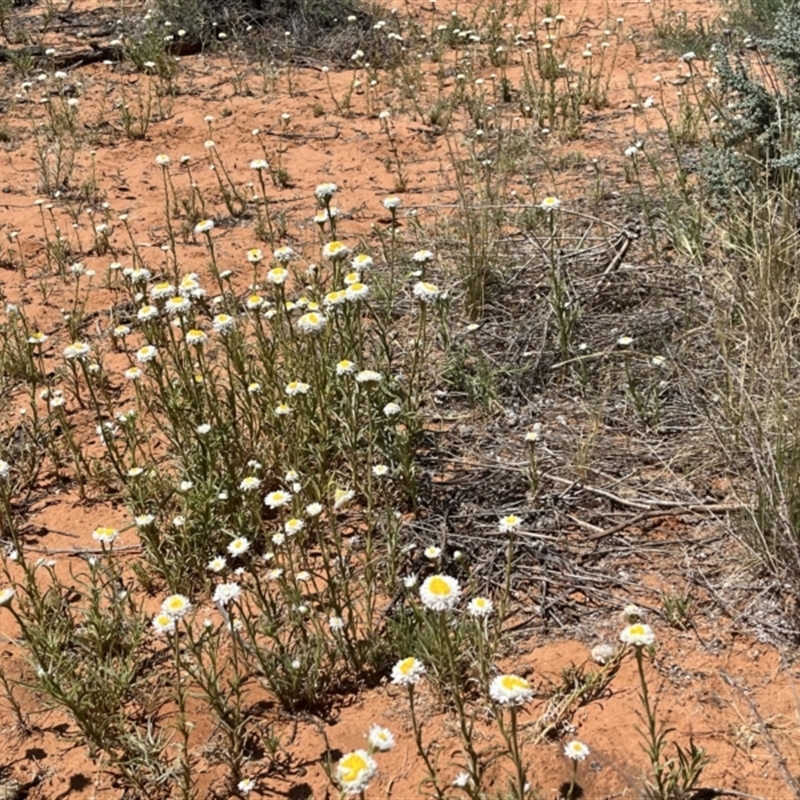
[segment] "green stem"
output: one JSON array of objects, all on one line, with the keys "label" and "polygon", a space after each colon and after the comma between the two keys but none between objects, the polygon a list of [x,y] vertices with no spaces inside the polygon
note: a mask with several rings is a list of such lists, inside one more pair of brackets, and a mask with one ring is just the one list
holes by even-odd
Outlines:
[{"label": "green stem", "polygon": [[648,749],[658,797],[665,797],[662,775],[664,769],[660,758],[661,752],[661,743],[658,733],[655,707],[651,706],[646,678],[644,673],[643,654],[641,646],[636,646],[635,653],[641,688],[641,699],[644,707],[647,725]]},{"label": "green stem", "polygon": [[409,684],[408,689],[410,712],[417,750],[424,762],[426,766],[430,780],[434,788],[438,800],[445,800],[445,796],[439,785],[436,770],[430,760],[427,750],[424,746],[422,740],[422,729],[416,717],[414,701],[414,684]]}]

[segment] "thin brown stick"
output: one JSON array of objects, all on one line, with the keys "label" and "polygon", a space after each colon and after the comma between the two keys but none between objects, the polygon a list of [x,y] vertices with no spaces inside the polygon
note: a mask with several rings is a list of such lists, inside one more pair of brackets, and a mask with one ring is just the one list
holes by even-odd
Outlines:
[{"label": "thin brown stick", "polygon": [[744,689],[724,670],[719,670],[719,674],[728,685],[732,687],[747,704],[759,727],[760,732],[771,753],[782,778],[793,793],[795,800],[800,800],[800,786],[789,769],[785,759],[762,717],[755,702],[749,697]]}]

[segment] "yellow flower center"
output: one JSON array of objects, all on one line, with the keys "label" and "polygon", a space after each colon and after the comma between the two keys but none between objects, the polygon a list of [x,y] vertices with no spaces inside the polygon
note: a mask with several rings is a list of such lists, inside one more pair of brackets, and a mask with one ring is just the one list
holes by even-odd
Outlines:
[{"label": "yellow flower center", "polygon": [[398,666],[399,672],[404,675],[408,675],[413,671],[416,661],[415,657],[408,657],[400,662]]},{"label": "yellow flower center", "polygon": [[432,594],[441,597],[447,597],[452,593],[452,589],[449,583],[440,576],[434,576],[429,584],[429,589]]},{"label": "yellow flower center", "polygon": [[355,783],[363,771],[369,767],[366,761],[359,753],[353,752],[343,757],[340,762],[340,772],[343,782],[348,783]]},{"label": "yellow flower center", "polygon": [[510,692],[529,689],[531,685],[524,679],[515,675],[504,675],[501,681],[504,689]]},{"label": "yellow flower center", "polygon": [[641,636],[645,635],[645,627],[641,624],[632,624],[629,629],[629,634],[633,636]]}]

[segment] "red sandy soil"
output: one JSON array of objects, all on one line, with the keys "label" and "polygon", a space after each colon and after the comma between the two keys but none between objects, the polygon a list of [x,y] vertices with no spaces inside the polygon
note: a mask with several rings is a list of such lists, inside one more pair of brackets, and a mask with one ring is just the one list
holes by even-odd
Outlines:
[{"label": "red sandy soil", "polygon": [[[372,224],[386,225],[381,200],[395,191],[394,180],[381,161],[388,149],[376,111],[401,104],[396,90],[379,86],[368,114],[363,93],[355,97],[352,114],[340,115],[333,109],[323,73],[316,67],[294,68],[291,97],[282,74],[266,94],[253,68],[246,78],[254,95],[234,94],[229,58],[200,54],[182,59],[177,80],[182,89],[168,120],[153,123],[144,142],[127,140],[106,105],[109,125],[98,126],[94,153],[80,152],[76,183],[89,179],[92,168],[112,210],[113,238],[125,238],[116,215],[127,213],[138,243],[159,260],[159,248],[166,243],[161,169],[154,163],[155,154],[190,155],[195,177],[209,198],[218,193],[203,143],[210,135],[206,115],[214,116],[212,139],[232,173],[241,176],[261,153],[250,131],[261,128],[274,162],[279,155],[293,185],[272,195],[273,209],[287,215],[293,234],[313,238],[313,188],[329,179],[341,186],[342,229],[347,237],[370,236]],[[797,668],[788,655],[739,631],[731,620],[697,605],[692,615],[696,630],[680,633],[651,618],[659,638],[655,660],[647,669],[663,720],[675,730],[671,738],[686,746],[690,737],[712,757],[701,784],[774,799],[792,796],[779,764],[779,750],[791,775],[799,771]],[[373,722],[388,726],[398,741],[392,752],[378,754],[379,772],[368,797],[417,798],[424,771],[414,749],[404,691],[387,683],[345,700],[331,721],[271,716],[291,761],[286,771],[260,777],[254,797],[334,797],[321,760],[328,746],[343,751],[364,746],[364,736]],[[641,98],[657,94],[656,73],[667,83],[686,74],[686,64],[648,41],[648,3],[589,0],[582,7],[581,39],[597,43],[608,22],[624,16],[624,31],[637,31],[643,55],[624,42],[609,85],[610,106],[589,114],[580,140],[563,146],[607,163],[611,174],[622,175],[622,152],[635,138],[632,80]],[[30,734],[18,730],[6,706],[0,707],[0,761],[15,779],[32,786],[26,797],[45,800],[114,799],[124,796],[108,773],[93,763],[63,713],[45,710],[23,686],[14,690],[34,728]],[[9,115],[10,143],[0,149],[1,231],[16,231],[27,262],[27,280],[15,269],[0,269],[5,299],[23,305],[42,330],[66,344],[60,309],[67,305],[69,289],[57,284],[43,301],[36,278],[44,264],[41,216],[35,204],[39,180],[30,121],[43,113],[35,103],[20,102]],[[629,656],[602,697],[574,711],[569,728],[592,749],[591,755],[579,768],[579,782],[586,798],[638,797],[645,758],[637,732],[639,705],[635,661]],[[410,188],[403,196],[404,212],[414,208],[424,223],[445,212],[454,195],[446,142],[415,117],[409,104],[392,119]],[[538,696],[522,715],[523,733],[533,735],[551,684],[559,684],[562,667],[590,664],[589,649],[600,641],[616,642],[622,623],[617,611],[591,631],[577,631],[574,638],[520,639],[506,662],[509,669],[529,668]],[[32,549],[66,564],[65,551],[94,547],[90,532],[98,525],[127,525],[122,510],[99,503],[81,504],[75,495],[54,493],[31,507],[23,529],[40,532]],[[88,122],[103,115],[102,99],[123,84],[130,93],[150,78],[97,64],[70,69],[70,81],[81,81],[80,118]],[[453,780],[461,757],[453,721],[423,682],[419,692],[426,739],[439,741],[438,761],[444,779]],[[566,730],[561,730],[562,741],[548,740],[526,747],[531,776],[552,799],[570,775],[562,750]],[[219,262],[239,267],[242,290],[248,282],[242,252],[257,244],[249,227],[230,227],[214,231]],[[0,609],[0,663],[11,679],[30,674],[8,612]],[[210,755],[199,760],[199,797],[218,796],[224,773]],[[205,267],[206,248],[191,241],[179,247],[184,272]],[[477,704],[477,736],[485,742],[498,741],[488,709]],[[206,745],[216,734],[202,708],[196,708],[195,742]],[[571,183],[583,178],[566,171],[555,185],[541,181],[541,194],[569,195]],[[663,580],[640,560],[636,564],[656,599]],[[349,71],[330,70],[335,93],[340,96],[353,76]],[[111,258],[86,254],[80,260],[102,276]],[[108,308],[109,292],[97,291],[89,302],[89,311]],[[445,19],[450,9],[440,2],[435,12],[426,7],[411,13]],[[709,3],[686,3],[690,16],[708,12]],[[5,85],[16,88],[20,81],[5,64]],[[9,402],[11,418],[25,402],[23,393]],[[277,136],[283,112],[291,115],[284,138]],[[122,535],[119,547],[137,544],[134,532]],[[54,211],[66,231],[71,225],[58,204]],[[83,241],[91,239],[88,217],[81,219]],[[173,178],[181,191],[186,180],[177,167]],[[96,7],[90,2],[75,0],[74,11]],[[502,771],[494,770],[497,789],[505,788]],[[656,527],[640,534],[657,539],[663,532]],[[55,363],[60,346],[46,359]],[[422,66],[432,76],[436,65]]]}]

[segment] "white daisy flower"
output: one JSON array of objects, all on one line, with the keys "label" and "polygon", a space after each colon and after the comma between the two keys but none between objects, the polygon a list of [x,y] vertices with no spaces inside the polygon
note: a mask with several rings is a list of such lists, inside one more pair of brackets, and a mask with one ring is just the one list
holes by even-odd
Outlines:
[{"label": "white daisy flower", "polygon": [[351,250],[342,241],[333,241],[324,245],[322,252],[322,256],[327,259],[336,261],[346,258],[350,255]]},{"label": "white daisy flower", "polygon": [[358,281],[349,285],[345,291],[345,298],[347,301],[354,302],[365,299],[369,296],[370,290],[369,286]]},{"label": "white daisy flower", "polygon": [[523,519],[513,514],[500,518],[499,525],[499,529],[501,533],[509,533],[518,529],[524,521]]},{"label": "white daisy flower", "polygon": [[115,529],[110,527],[106,527],[102,526],[95,529],[92,534],[92,538],[103,544],[111,544],[117,537],[119,532]]},{"label": "white daisy flower", "polygon": [[367,385],[372,384],[376,384],[382,381],[383,377],[381,373],[373,370],[362,370],[356,374],[356,380],[359,384],[363,384]]},{"label": "white daisy flower", "polygon": [[150,290],[150,297],[156,300],[169,298],[175,295],[175,287],[171,283],[164,281],[155,284]]},{"label": "white daisy flower", "polygon": [[270,493],[265,497],[264,502],[265,505],[272,509],[280,508],[288,505],[292,497],[291,493],[281,490],[277,490]]},{"label": "white daisy flower", "polygon": [[487,617],[493,612],[493,604],[492,600],[486,597],[476,597],[470,601],[467,608],[468,612],[472,617],[479,618]]},{"label": "white daisy flower", "polygon": [[152,625],[157,634],[170,633],[175,630],[175,618],[164,612],[160,612],[155,615],[152,621]]},{"label": "white daisy flower", "polygon": [[65,358],[69,360],[74,359],[80,359],[88,355],[91,349],[89,344],[77,341],[70,344],[64,349],[63,354]]},{"label": "white daisy flower", "polygon": [[185,616],[191,609],[191,603],[187,597],[181,594],[174,594],[167,597],[163,602],[161,606],[161,611],[175,619],[179,619]]},{"label": "white daisy flower", "polygon": [[248,492],[256,490],[260,487],[262,480],[255,476],[248,476],[243,478],[239,486],[240,490],[244,492]]},{"label": "white daisy flower", "polygon": [[414,685],[418,683],[426,671],[424,664],[412,656],[396,662],[392,670],[392,683],[396,685]]},{"label": "white daisy flower", "polygon": [[387,728],[376,725],[372,725],[367,736],[367,740],[372,751],[389,751],[395,744],[395,739],[393,735]]},{"label": "white daisy flower", "polygon": [[285,392],[288,396],[303,395],[307,394],[310,389],[310,385],[301,381],[292,381],[286,385]]},{"label": "white daisy flower", "polygon": [[461,589],[457,580],[447,575],[436,574],[426,578],[420,589],[420,599],[425,607],[434,611],[449,611],[455,607],[461,594]]},{"label": "white daisy flower", "polygon": [[386,404],[383,408],[383,412],[385,416],[390,417],[398,415],[401,411],[401,406],[397,403],[392,401]]},{"label": "white daisy flower", "polygon": [[205,291],[200,285],[198,277],[196,273],[189,273],[181,279],[178,290],[179,294],[185,297],[198,298],[205,296]]},{"label": "white daisy flower", "polygon": [[355,371],[355,364],[347,359],[343,359],[337,363],[336,368],[336,375],[341,376],[351,373]]},{"label": "white daisy flower", "polygon": [[175,316],[183,315],[191,309],[191,301],[186,297],[179,295],[177,295],[167,300],[165,304],[165,311],[169,314]]},{"label": "white daisy flower", "polygon": [[48,340],[48,336],[41,331],[37,331],[31,335],[28,339],[28,343],[35,346],[44,344]]},{"label": "white daisy flower", "polygon": [[415,252],[412,256],[412,260],[416,263],[424,264],[429,262],[433,260],[434,256],[433,252],[427,249],[422,249]]},{"label": "white daisy flower", "polygon": [[351,489],[345,490],[338,488],[334,492],[334,498],[333,509],[338,510],[355,497],[355,492]]},{"label": "white daisy flower", "polygon": [[136,352],[136,358],[139,363],[147,363],[152,360],[158,355],[158,351],[156,347],[151,345],[145,345]]},{"label": "white daisy flower", "polygon": [[345,302],[347,298],[345,290],[339,290],[335,291],[332,291],[327,294],[324,299],[324,303],[326,307],[335,307]]},{"label": "white daisy flower", "polygon": [[625,644],[632,645],[636,647],[649,646],[655,643],[655,635],[649,625],[642,623],[635,623],[626,627],[620,634],[620,640]]},{"label": "white daisy flower", "polygon": [[578,740],[571,740],[564,746],[564,753],[566,757],[575,761],[582,761],[590,754],[590,750],[586,744]]},{"label": "white daisy flower", "polygon": [[332,182],[327,182],[318,185],[315,190],[315,195],[319,201],[329,200],[338,190],[338,186]]},{"label": "white daisy flower", "polygon": [[291,518],[284,523],[284,532],[288,535],[294,535],[304,529],[305,523],[302,519],[296,518]]},{"label": "white daisy flower", "polygon": [[203,331],[198,329],[191,329],[185,333],[185,340],[187,344],[196,346],[201,345],[207,342],[208,338],[207,334]]},{"label": "white daisy flower", "polygon": [[377,765],[375,761],[366,751],[359,749],[346,754],[341,758],[336,767],[335,774],[336,780],[345,794],[358,795],[364,792],[377,771]]},{"label": "white daisy flower", "polygon": [[374,262],[372,257],[366,254],[356,254],[352,260],[351,264],[354,271],[360,275],[362,272],[371,268]]},{"label": "white daisy flower", "polygon": [[217,604],[225,606],[230,602],[236,600],[241,594],[242,590],[240,585],[236,583],[231,582],[219,584],[216,588],[213,597],[213,601]]},{"label": "white daisy flower", "polygon": [[422,302],[431,302],[435,300],[440,296],[441,292],[439,288],[436,285],[429,282],[419,281],[413,286],[413,294]]},{"label": "white daisy flower", "polygon": [[227,564],[226,560],[224,556],[218,555],[210,560],[207,565],[207,567],[211,572],[218,573],[222,572],[226,568]]},{"label": "white daisy flower", "polygon": [[274,250],[273,255],[274,260],[279,263],[289,263],[296,255],[295,251],[290,246],[283,246]]},{"label": "white daisy flower", "polygon": [[323,330],[327,323],[326,318],[322,315],[315,312],[310,312],[301,316],[297,321],[297,327],[301,332],[309,334],[317,333]]},{"label": "white daisy flower", "polygon": [[230,555],[234,557],[241,556],[247,553],[250,548],[250,541],[245,537],[237,537],[229,543],[227,549]]},{"label": "white daisy flower", "polygon": [[230,330],[235,326],[236,320],[228,314],[222,313],[215,315],[212,321],[213,330],[219,333],[224,333]]},{"label": "white daisy flower", "polygon": [[503,674],[495,677],[491,682],[489,688],[490,697],[496,702],[501,705],[515,706],[522,705],[533,697],[533,689],[529,682],[523,678],[512,674]]}]

